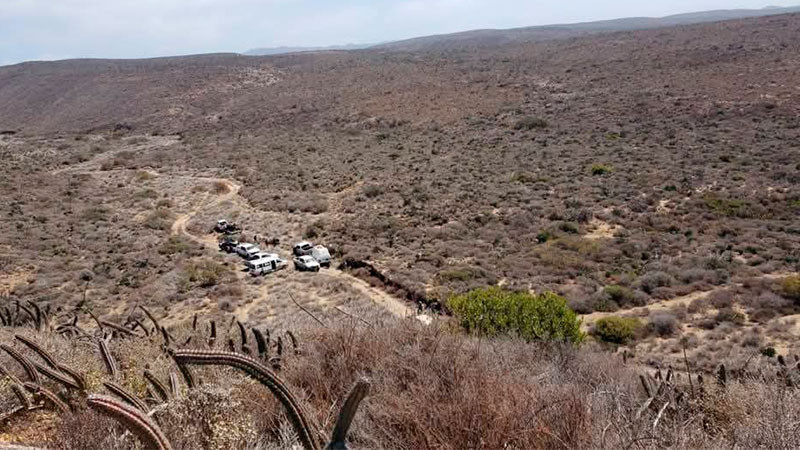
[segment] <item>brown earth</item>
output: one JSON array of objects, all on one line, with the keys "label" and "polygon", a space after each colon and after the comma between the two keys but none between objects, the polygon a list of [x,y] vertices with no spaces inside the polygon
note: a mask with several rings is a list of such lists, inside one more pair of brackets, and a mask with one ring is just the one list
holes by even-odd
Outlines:
[{"label": "brown earth", "polygon": [[[540,43],[409,53],[374,50],[257,57],[218,55],[121,61],[87,60],[24,64],[0,68],[0,189],[0,273],[3,277],[36,267],[26,281],[10,288],[10,298],[35,301],[68,311],[90,309],[113,318],[127,314],[140,301],[168,320],[182,321],[199,311],[212,315],[235,314],[250,322],[279,322],[303,314],[287,297],[292,292],[321,315],[338,315],[337,307],[382,308],[405,315],[396,298],[335,269],[316,276],[285,271],[263,279],[243,277],[239,260],[214,252],[210,227],[221,216],[242,223],[247,238],[257,235],[281,241],[275,250],[287,257],[290,243],[305,238],[329,244],[338,260],[368,261],[408,292],[438,299],[475,287],[500,283],[509,288],[558,291],[580,312],[628,310],[699,292],[734,290],[749,320],[741,325],[723,321],[714,327],[760,328],[764,334],[747,348],[768,345],[774,320],[800,312],[765,275],[797,272],[800,259],[800,195],[797,191],[800,155],[800,14],[683,27],[614,33]],[[631,294],[611,299],[608,286],[621,286]],[[667,355],[673,350],[653,348],[654,354]],[[725,344],[748,347],[732,338]]]}]

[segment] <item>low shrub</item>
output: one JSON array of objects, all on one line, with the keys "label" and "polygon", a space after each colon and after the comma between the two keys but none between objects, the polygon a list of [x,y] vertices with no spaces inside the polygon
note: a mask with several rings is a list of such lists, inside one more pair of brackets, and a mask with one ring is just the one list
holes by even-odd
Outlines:
[{"label": "low shrub", "polygon": [[182,253],[188,253],[191,251],[192,247],[191,243],[182,238],[178,236],[172,236],[158,248],[158,253],[165,255],[170,255]]},{"label": "low shrub", "polygon": [[651,314],[649,321],[649,330],[658,335],[658,336],[665,337],[674,335],[678,328],[678,322],[675,316],[672,314],[664,312]]},{"label": "low shrub", "polygon": [[173,214],[168,209],[164,208],[158,208],[146,217],[143,223],[148,228],[156,230],[166,230],[170,228],[173,218]]},{"label": "low shrub", "polygon": [[622,306],[628,305],[634,303],[636,298],[635,293],[630,289],[623,286],[615,285],[608,285],[603,290],[604,294],[611,300]]},{"label": "low shrub", "polygon": [[548,122],[543,119],[531,116],[527,116],[520,119],[515,123],[514,128],[517,130],[524,130],[543,129],[549,126]]},{"label": "low shrub", "polygon": [[781,289],[781,294],[785,297],[796,301],[800,301],[800,275],[795,275],[784,278],[780,283]]},{"label": "low shrub", "polygon": [[214,181],[212,184],[212,192],[219,195],[223,194],[227,194],[230,190],[228,184],[223,181],[219,180],[218,181]]},{"label": "low shrub", "polygon": [[636,333],[642,326],[641,322],[636,318],[613,316],[600,319],[596,321],[591,333],[602,341],[617,344],[625,344],[635,338]]},{"label": "low shrub", "polygon": [[559,226],[560,230],[566,233],[574,234],[578,234],[579,232],[579,228],[577,224],[570,222],[562,222]]},{"label": "low shrub", "polygon": [[716,323],[728,322],[739,325],[745,324],[746,318],[743,313],[737,311],[732,308],[727,307],[719,310],[715,318]]},{"label": "low shrub", "polygon": [[655,271],[647,273],[639,279],[642,290],[650,295],[656,288],[663,287],[667,287],[671,285],[673,280],[669,274],[661,271]]},{"label": "low shrub", "polygon": [[603,164],[595,164],[591,166],[591,171],[592,175],[594,175],[598,176],[607,174],[612,172],[613,168],[610,166]]},{"label": "low shrub", "polygon": [[184,270],[185,279],[191,284],[195,284],[201,287],[209,287],[217,285],[221,280],[227,270],[223,265],[211,260],[205,259],[197,261],[193,261],[186,266]]},{"label": "low shrub", "polygon": [[158,192],[153,189],[145,189],[140,191],[139,191],[134,194],[134,197],[138,199],[154,199],[158,198]]},{"label": "low shrub", "polygon": [[367,185],[363,190],[363,194],[368,198],[375,198],[383,194],[385,190],[381,186],[377,185]]},{"label": "low shrub", "polygon": [[467,332],[486,336],[515,335],[529,341],[557,341],[578,344],[583,340],[584,336],[580,329],[580,321],[575,312],[568,307],[565,299],[553,293],[534,294],[508,290],[497,287],[488,287],[473,290],[465,294],[453,296],[448,300],[447,305]]}]

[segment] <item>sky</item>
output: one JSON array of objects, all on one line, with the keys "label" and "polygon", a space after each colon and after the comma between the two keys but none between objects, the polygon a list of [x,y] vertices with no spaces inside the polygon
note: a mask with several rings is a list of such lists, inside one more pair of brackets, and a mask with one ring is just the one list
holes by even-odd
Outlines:
[{"label": "sky", "polygon": [[257,47],[306,46],[377,43],[413,37],[483,28],[505,28],[642,16],[658,17],[671,14],[715,9],[760,8],[767,5],[790,6],[800,4],[800,0],[673,0],[666,1],[620,0],[250,0],[0,0],[0,66],[30,60],[47,60],[88,57],[101,58],[133,58],[219,52],[243,52]]}]

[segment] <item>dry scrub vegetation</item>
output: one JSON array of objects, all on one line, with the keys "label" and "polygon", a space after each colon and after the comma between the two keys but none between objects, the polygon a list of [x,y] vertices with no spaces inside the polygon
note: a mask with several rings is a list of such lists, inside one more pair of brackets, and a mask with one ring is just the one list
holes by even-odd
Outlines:
[{"label": "dry scrub vegetation", "polygon": [[[34,324],[3,329],[0,338],[8,350],[1,358],[6,374],[2,382],[2,440],[56,448],[116,449],[133,448],[137,435],[123,432],[132,425],[103,416],[94,406],[98,393],[110,395],[137,414],[149,413],[151,424],[173,448],[286,448],[299,443],[309,449],[327,439],[350,388],[359,380],[369,380],[369,392],[355,416],[347,444],[352,448],[574,448],[753,447],[792,448],[798,439],[800,370],[797,359],[756,357],[742,368],[721,368],[715,377],[677,368],[650,373],[628,356],[613,357],[560,344],[533,344],[511,338],[491,339],[467,338],[446,322],[427,327],[414,320],[383,319],[366,316],[329,322],[325,327],[299,322],[294,334],[259,328],[260,343],[243,323],[198,321],[158,332],[138,310],[128,325],[104,323],[109,342],[102,340],[99,329],[42,321],[38,333]],[[206,355],[213,346],[251,356],[269,380],[276,373],[291,394],[291,408],[279,402],[265,386],[247,377],[246,372],[218,366],[210,368],[190,366],[191,389],[174,361],[247,361],[245,356]],[[296,430],[290,408],[300,410],[311,432],[309,443]],[[20,360],[35,368],[27,374]],[[198,357],[180,348],[201,350]]]},{"label": "dry scrub vegetation", "polygon": [[[1,356],[11,375],[2,381],[4,414],[30,400],[35,409],[18,412],[0,424],[0,440],[58,448],[137,448],[135,437],[85,405],[87,393],[121,392],[105,382],[112,380],[138,398],[175,448],[276,448],[298,442],[282,406],[260,384],[222,368],[191,368],[202,383],[164,399],[143,373],[146,368],[163,384],[178,368],[162,347],[207,348],[209,320],[217,324],[216,348],[243,351],[235,322],[273,329],[273,355],[281,345],[280,373],[313,425],[329,437],[340,404],[358,378],[367,377],[373,387],[357,414],[348,440],[353,448],[526,448],[795,447],[798,440],[797,346],[800,341],[800,192],[800,90],[797,85],[800,14],[686,27],[618,33],[541,43],[417,53],[337,52],[261,57],[218,55],[136,61],[71,61],[0,67],[0,309],[2,342],[43,364],[12,335],[26,335],[45,347],[59,363],[82,371],[88,388],[66,388],[46,375],[25,394],[26,372],[9,354]],[[286,254],[289,244],[305,238],[327,244],[343,267],[313,275],[283,271],[262,279],[246,277],[237,258],[214,251],[210,226],[222,217],[239,222],[248,241],[258,235],[265,250]],[[577,346],[541,342],[543,320],[524,321],[515,311],[545,312],[527,302],[550,298]],[[381,307],[392,304],[397,315],[418,301],[445,313],[429,326],[392,315]],[[119,372],[112,377],[99,355],[97,322],[116,336],[108,344]],[[472,295],[502,291],[499,304],[476,302]],[[166,329],[153,329],[139,307],[146,306]],[[297,354],[282,331],[289,326],[300,340]],[[311,322],[298,305],[329,325]],[[44,312],[53,320],[32,330]],[[481,317],[482,308],[503,314]]]}]

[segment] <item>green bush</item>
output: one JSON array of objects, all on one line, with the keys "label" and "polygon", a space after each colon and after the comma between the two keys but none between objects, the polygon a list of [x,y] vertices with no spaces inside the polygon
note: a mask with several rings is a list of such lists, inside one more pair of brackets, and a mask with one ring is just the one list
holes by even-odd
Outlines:
[{"label": "green bush", "polygon": [[579,344],[584,338],[576,313],[569,308],[565,299],[553,293],[533,294],[508,290],[498,287],[488,287],[473,290],[465,294],[454,296],[448,300],[447,305],[467,332],[486,336],[515,335],[529,341],[558,341]]},{"label": "green bush", "polygon": [[609,299],[615,302],[619,305],[629,305],[635,301],[635,295],[633,291],[623,286],[615,285],[608,285],[603,290]]},{"label": "green bush", "polygon": [[596,321],[593,328],[592,333],[602,341],[617,344],[625,344],[634,338],[637,332],[642,326],[641,322],[635,318],[613,316],[609,316]]},{"label": "green bush", "polygon": [[198,285],[201,287],[210,287],[218,284],[228,270],[223,265],[211,260],[204,259],[199,261],[193,261],[187,265],[184,272],[185,280],[192,284]]},{"label": "green bush", "polygon": [[592,165],[591,170],[592,175],[604,175],[613,171],[613,167],[603,164],[596,164]]},{"label": "green bush", "polygon": [[578,234],[580,230],[579,229],[578,225],[572,222],[562,222],[559,226],[560,230],[566,233],[574,234]]},{"label": "green bush", "polygon": [[781,282],[781,290],[784,297],[797,301],[800,301],[800,275],[795,275],[784,278]]}]

